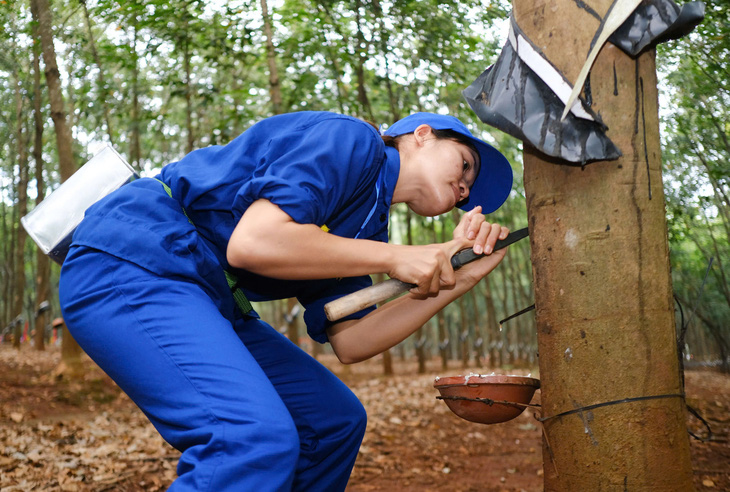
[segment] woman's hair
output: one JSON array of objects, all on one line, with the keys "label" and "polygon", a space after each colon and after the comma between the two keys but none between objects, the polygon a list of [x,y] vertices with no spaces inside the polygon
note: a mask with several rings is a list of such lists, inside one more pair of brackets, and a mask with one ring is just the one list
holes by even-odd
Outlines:
[{"label": "woman's hair", "polygon": [[[452,140],[465,145],[479,155],[478,151],[472,140],[465,136],[459,133],[449,129],[438,130],[432,128],[432,132],[437,139],[445,139]],[[397,149],[399,138],[404,135],[412,134],[412,132],[396,136],[384,135],[380,135],[386,145]]]}]

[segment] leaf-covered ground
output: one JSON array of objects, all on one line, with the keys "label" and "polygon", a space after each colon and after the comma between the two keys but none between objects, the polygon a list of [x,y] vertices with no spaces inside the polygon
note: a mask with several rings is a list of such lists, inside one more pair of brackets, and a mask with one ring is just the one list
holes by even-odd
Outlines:
[{"label": "leaf-covered ground", "polygon": [[[178,453],[161,439],[134,404],[89,360],[85,380],[72,383],[52,376],[60,355],[57,349],[39,353],[26,346],[19,352],[6,345],[0,345],[0,488],[3,492],[40,490],[57,491],[162,491],[174,480]],[[434,377],[464,373],[456,360],[445,375],[436,359],[429,366],[427,375],[417,375],[415,363],[395,361],[395,376],[384,378],[379,359],[345,368],[326,356],[322,361],[351,386],[368,410],[368,428],[347,492],[384,491],[542,491],[541,429],[529,410],[510,422],[489,426],[467,422],[451,414],[432,387]],[[730,377],[712,372],[687,372],[688,402],[710,422],[715,437],[708,443],[691,440],[695,485],[698,490],[730,490]],[[699,421],[689,420],[689,429],[698,432],[703,430]]]}]

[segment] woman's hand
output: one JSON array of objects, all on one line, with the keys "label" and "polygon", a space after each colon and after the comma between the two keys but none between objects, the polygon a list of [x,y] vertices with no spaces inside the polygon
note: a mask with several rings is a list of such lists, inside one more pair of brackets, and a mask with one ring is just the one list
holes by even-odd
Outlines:
[{"label": "woman's hand", "polygon": [[417,285],[410,292],[418,296],[434,296],[441,290],[454,288],[457,278],[451,266],[451,257],[462,249],[472,247],[477,254],[485,253],[490,256],[473,263],[482,263],[479,268],[470,268],[458,277],[473,285],[494,269],[504,256],[504,251],[491,257],[497,239],[506,239],[510,229],[486,221],[480,206],[463,215],[453,234],[454,239],[446,243],[421,246],[401,246],[396,257],[395,265],[388,273],[391,278],[396,278],[404,282]]},{"label": "woman's hand", "polygon": [[446,243],[414,246],[402,246],[394,245],[396,253],[393,268],[387,272],[391,278],[395,278],[404,282],[417,285],[410,292],[420,297],[437,295],[440,290],[452,288],[455,284],[455,276],[450,260],[455,253],[464,248],[464,240],[456,239]]},{"label": "woman's hand", "polygon": [[505,239],[509,233],[509,229],[496,224],[489,223],[485,220],[485,216],[481,212],[481,206],[478,206],[463,215],[453,234],[454,239],[466,240],[465,245],[461,249],[468,247],[472,247],[477,254],[490,254],[493,250],[495,244],[498,239]]},{"label": "woman's hand", "polygon": [[479,206],[463,215],[453,234],[455,240],[465,241],[464,246],[458,250],[468,247],[472,247],[475,253],[489,256],[473,262],[461,268],[457,274],[458,281],[466,281],[471,285],[475,284],[494,269],[502,260],[506,253],[506,249],[493,253],[494,247],[497,241],[505,239],[509,233],[509,229],[498,224],[487,222],[481,211],[481,207]]}]

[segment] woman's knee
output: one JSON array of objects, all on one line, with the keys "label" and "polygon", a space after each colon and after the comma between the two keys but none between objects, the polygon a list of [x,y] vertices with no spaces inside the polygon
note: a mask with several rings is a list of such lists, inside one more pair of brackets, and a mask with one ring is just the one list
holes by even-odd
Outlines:
[{"label": "woman's knee", "polygon": [[355,397],[356,402],[352,404],[351,415],[351,425],[353,429],[353,433],[359,435],[359,439],[362,440],[362,436],[364,435],[367,424],[367,414],[365,409],[361,402]]},{"label": "woman's knee", "polygon": [[342,439],[351,442],[356,442],[358,446],[365,432],[367,421],[367,414],[363,405],[350,389],[343,385],[338,396],[337,415],[331,421],[336,422],[340,429],[333,429],[337,435],[342,436]]},{"label": "woman's knee", "polygon": [[188,463],[192,469],[211,458],[217,466],[250,469],[267,469],[271,463],[277,463],[277,468],[283,472],[289,470],[293,472],[298,458],[300,442],[296,426],[290,418],[270,418],[261,417],[233,422],[217,422],[208,426],[177,432],[173,429],[157,428],[170,444],[183,452],[181,459],[182,473],[186,471],[183,463]]}]

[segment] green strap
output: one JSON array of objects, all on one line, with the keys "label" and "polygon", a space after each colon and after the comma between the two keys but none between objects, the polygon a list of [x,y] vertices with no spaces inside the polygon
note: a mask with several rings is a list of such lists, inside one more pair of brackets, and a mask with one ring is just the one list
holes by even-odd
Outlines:
[{"label": "green strap", "polygon": [[[172,191],[170,187],[165,183],[157,178],[152,178],[161,183],[161,184],[166,192],[171,199],[172,197]],[[183,212],[187,219],[190,224],[194,226],[194,224],[187,214],[184,208],[184,207],[181,206]]]},{"label": "green strap", "polygon": [[252,306],[241,289],[238,286],[238,280],[237,276],[233,274],[226,270],[225,273],[228,285],[233,295],[235,301],[237,305],[243,314],[247,314],[253,310]]},{"label": "green strap", "polygon": [[[224,270],[228,285],[236,303],[241,312],[245,315],[254,309],[246,297],[244,293],[238,286],[238,279],[236,275],[226,270]],[[172,198],[172,190],[167,184],[156,178],[152,178],[161,183],[164,189],[170,198]],[[184,207],[181,208],[189,223],[194,226],[194,224],[185,211]]]}]

